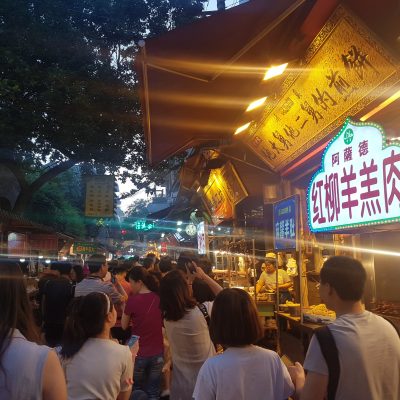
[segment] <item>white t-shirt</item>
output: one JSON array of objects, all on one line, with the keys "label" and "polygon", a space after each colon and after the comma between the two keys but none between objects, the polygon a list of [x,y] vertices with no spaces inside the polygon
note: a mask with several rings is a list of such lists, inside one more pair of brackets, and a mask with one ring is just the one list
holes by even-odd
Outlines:
[{"label": "white t-shirt", "polygon": [[62,361],[67,383],[68,400],[89,400],[96,399],[105,400],[116,399],[119,393],[130,390],[133,371],[132,355],[128,346],[123,346],[111,340],[105,339],[90,338],[85,343],[79,352],[70,359]]},{"label": "white t-shirt", "polygon": [[0,380],[0,399],[25,400],[38,400],[42,399],[42,386],[44,366],[51,350],[48,346],[40,346],[35,343],[28,341],[17,328],[13,333],[11,340],[1,359]]},{"label": "white t-shirt", "polygon": [[[276,272],[270,273],[265,272],[267,271],[263,271],[260,276],[258,283],[258,284],[263,286],[265,285],[267,289],[271,289],[275,290],[276,288]],[[286,271],[282,269],[277,269],[278,275],[278,283],[279,285],[291,282],[291,280]]]},{"label": "white t-shirt", "polygon": [[280,400],[287,399],[294,391],[294,387],[286,367],[275,352],[255,346],[246,346],[244,347],[230,347],[222,354],[207,360],[199,372],[193,396],[194,400],[260,400],[264,399],[273,400]]},{"label": "white t-shirt", "polygon": [[[336,396],[336,400],[360,399],[365,400],[400,400],[400,340],[393,326],[386,320],[368,311],[357,314],[345,314],[336,319],[329,327],[334,337],[339,354],[339,359],[341,371]],[[328,376],[328,368],[316,338],[312,337],[304,364],[306,370]]]},{"label": "white t-shirt", "polygon": [[[164,324],[171,351],[173,368],[170,396],[170,400],[191,400],[198,373],[205,360],[215,355],[215,348],[210,338],[207,324],[205,319],[198,307],[194,307],[185,314],[183,318],[178,321],[170,321],[164,320]],[[213,302],[204,302],[210,316]]]}]

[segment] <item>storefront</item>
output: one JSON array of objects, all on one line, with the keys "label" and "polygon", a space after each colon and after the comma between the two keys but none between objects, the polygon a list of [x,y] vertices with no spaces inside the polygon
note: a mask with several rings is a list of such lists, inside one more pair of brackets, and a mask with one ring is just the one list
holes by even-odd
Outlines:
[{"label": "storefront", "polygon": [[[355,132],[362,128],[357,123],[374,121],[382,125],[387,136],[381,140],[384,147],[399,137],[400,117],[398,111],[400,95],[398,84],[400,80],[399,7],[393,1],[383,1],[378,9],[373,2],[342,1],[276,2],[253,0],[243,6],[168,34],[158,41],[151,39],[142,51],[138,66],[143,86],[145,125],[151,163],[189,147],[210,148],[223,153],[227,142],[242,145],[241,161],[247,161],[248,150],[259,159],[269,174],[264,182],[250,173],[240,176],[246,190],[249,180],[261,187],[269,183],[275,186],[276,195],[273,201],[268,201],[263,217],[268,223],[264,232],[265,250],[273,243],[275,252],[281,253],[282,265],[286,270],[290,262],[297,267],[297,275],[293,274],[293,301],[299,305],[300,317],[286,313],[286,318],[311,333],[316,323],[329,321],[333,315],[320,305],[317,285],[323,260],[333,254],[347,254],[361,259],[368,271],[370,277],[365,300],[366,307],[396,320],[399,301],[397,257],[395,239],[398,234],[397,215],[389,213],[389,208],[398,207],[398,176],[396,152],[385,165],[376,166],[378,158],[371,158],[372,150],[380,146],[372,140],[367,150],[363,139],[353,148],[348,128]],[[229,213],[237,220],[237,213],[225,204],[215,187],[208,187],[209,176],[206,184],[191,188],[210,194],[209,207],[214,220],[222,218],[220,214]],[[273,221],[273,205],[296,196],[296,236],[289,222]],[[344,134],[343,148],[335,152],[334,169],[329,174],[321,159],[332,162],[327,155]],[[374,190],[373,172],[388,181],[379,190],[381,199],[369,197]],[[167,149],[154,147],[162,144],[156,138],[161,128],[164,136],[167,129],[173,139]],[[338,210],[352,221],[359,212],[361,221],[353,223],[340,222]],[[264,69],[272,64],[281,67],[276,76],[270,79],[272,68]],[[326,175],[314,182],[314,174],[320,170]],[[211,27],[221,28],[226,23],[227,30],[219,34]],[[355,122],[351,128],[345,126],[348,116]],[[355,192],[360,195],[357,206],[353,206]],[[216,251],[232,252],[229,246]],[[160,91],[174,96],[159,96]],[[378,212],[382,218],[372,219]],[[170,107],[163,107],[168,100]],[[353,164],[357,158],[361,164]],[[306,323],[304,316],[312,320]]]}]

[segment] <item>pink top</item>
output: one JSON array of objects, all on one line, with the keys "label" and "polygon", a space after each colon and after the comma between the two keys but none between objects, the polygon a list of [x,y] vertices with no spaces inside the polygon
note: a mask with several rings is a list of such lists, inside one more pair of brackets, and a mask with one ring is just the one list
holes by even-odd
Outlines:
[{"label": "pink top", "polygon": [[158,295],[152,292],[134,295],[130,295],[125,307],[124,314],[129,315],[132,322],[132,326],[131,333],[140,336],[139,343],[139,348],[138,357],[146,357],[158,355],[163,353],[162,319],[160,307],[159,306],[160,300]]}]

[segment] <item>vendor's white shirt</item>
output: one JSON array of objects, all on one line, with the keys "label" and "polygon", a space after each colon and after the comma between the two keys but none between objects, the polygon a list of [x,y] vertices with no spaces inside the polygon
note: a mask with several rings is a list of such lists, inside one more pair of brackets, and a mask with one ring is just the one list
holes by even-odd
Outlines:
[{"label": "vendor's white shirt", "polygon": [[85,343],[78,353],[70,359],[62,361],[67,383],[68,400],[89,400],[96,399],[105,400],[116,399],[119,393],[127,391],[131,389],[131,382],[133,375],[133,369],[132,356],[128,346],[123,346],[111,340],[105,339],[90,338]]},{"label": "vendor's white shirt", "polygon": [[[400,400],[400,340],[393,326],[386,320],[368,311],[358,314],[345,314],[336,319],[329,327],[332,333],[339,352],[340,372],[340,377],[336,396],[336,400],[351,400],[355,399],[370,400]],[[306,370],[321,374],[328,375],[328,369],[317,340],[314,336],[311,340],[304,364]]]},{"label": "vendor's white shirt", "polygon": [[255,346],[246,346],[237,348],[233,347],[228,348],[224,353],[215,357],[208,359],[204,364],[199,373],[193,396],[194,400],[281,400],[286,399],[294,393],[294,387],[286,367],[275,352]]},{"label": "vendor's white shirt", "polygon": [[[210,338],[207,323],[201,311],[196,306],[187,312],[181,320],[177,321],[172,321],[164,320],[164,324],[171,351],[173,369],[170,396],[170,400],[191,400],[198,373],[205,360],[215,355],[215,348]],[[213,302],[204,302],[210,316]]]}]

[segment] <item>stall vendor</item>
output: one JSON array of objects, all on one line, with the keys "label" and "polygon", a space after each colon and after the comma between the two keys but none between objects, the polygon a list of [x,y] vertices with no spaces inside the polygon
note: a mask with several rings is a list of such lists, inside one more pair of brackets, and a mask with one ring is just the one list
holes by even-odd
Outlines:
[{"label": "stall vendor", "polygon": [[[256,285],[256,294],[263,290],[270,290],[277,291],[276,280],[276,254],[271,252],[266,254],[265,261],[262,265],[262,272],[260,277]],[[279,298],[279,303],[284,303],[288,300],[291,300],[291,296],[288,289],[292,286],[292,282],[290,278],[286,272],[282,269],[278,269],[277,272],[278,276]]]}]

